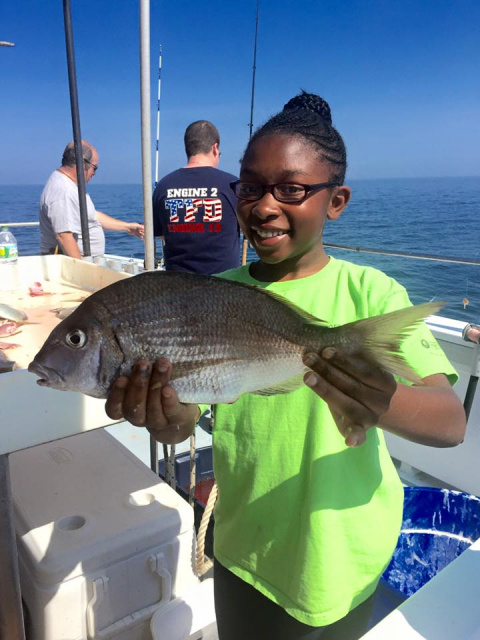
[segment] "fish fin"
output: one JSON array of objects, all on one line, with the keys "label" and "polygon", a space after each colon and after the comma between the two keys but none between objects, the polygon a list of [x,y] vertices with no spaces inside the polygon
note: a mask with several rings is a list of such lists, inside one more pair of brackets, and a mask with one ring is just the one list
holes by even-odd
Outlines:
[{"label": "fish fin", "polygon": [[[281,302],[285,306],[289,308],[304,319],[309,324],[321,325],[328,326],[327,322],[309,313],[281,295],[256,285],[230,280],[220,276],[208,276],[212,280],[219,280],[224,282],[228,282],[229,287],[234,286],[241,288],[245,288],[254,289],[262,295],[269,297]],[[192,275],[199,275],[189,273],[188,278]]]},{"label": "fish fin", "polygon": [[363,319],[342,327],[342,329],[348,328],[360,333],[360,340],[363,345],[362,351],[382,367],[393,374],[411,382],[419,384],[422,380],[411,368],[399,352],[401,344],[415,326],[427,317],[436,313],[444,306],[445,302],[431,302],[410,307],[381,315]]},{"label": "fish fin", "polygon": [[327,326],[329,324],[325,321],[313,315],[299,307],[295,304],[289,300],[278,294],[274,292],[267,290],[261,288],[256,285],[247,285],[256,289],[263,294],[268,296],[281,302],[285,306],[289,308],[304,319],[308,324],[311,324]]},{"label": "fish fin", "polygon": [[261,389],[251,392],[252,394],[264,396],[269,396],[273,395],[286,394],[291,392],[299,388],[303,385],[303,374],[301,374],[283,382],[273,386]]},{"label": "fish fin", "polygon": [[180,361],[172,361],[172,371],[170,379],[173,381],[187,376],[200,371],[205,371],[211,367],[214,368],[221,365],[235,362],[234,358],[206,358],[202,360]]}]

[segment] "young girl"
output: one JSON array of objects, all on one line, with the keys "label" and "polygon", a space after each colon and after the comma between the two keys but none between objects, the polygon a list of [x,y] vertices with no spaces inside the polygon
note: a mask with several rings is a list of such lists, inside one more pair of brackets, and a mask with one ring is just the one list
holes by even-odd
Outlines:
[{"label": "young girl", "polygon": [[[321,354],[306,354],[304,362],[312,371],[305,376],[305,386],[289,394],[265,397],[245,393],[234,405],[217,405],[213,437],[214,469],[219,491],[215,514],[215,594],[219,635],[222,640],[324,638],[346,640],[360,637],[365,631],[375,588],[394,551],[400,529],[403,501],[403,489],[385,445],[383,429],[419,443],[435,446],[454,446],[463,440],[466,421],[461,403],[449,385],[457,376],[426,326],[422,324],[402,344],[404,357],[423,380],[423,386],[407,385],[364,360],[327,347]],[[240,180],[232,185],[238,200],[237,213],[241,228],[258,255],[259,261],[221,275],[226,278],[267,288],[334,326],[410,306],[405,288],[381,272],[327,256],[321,239],[325,222],[338,219],[350,199],[351,189],[344,185],[346,154],[342,138],[333,127],[328,104],[318,96],[304,93],[292,99],[251,138],[241,164]],[[130,378],[118,378],[105,405],[110,417],[146,427],[160,442],[177,443],[191,435],[200,411],[196,405],[182,405],[168,382],[172,365],[162,359],[156,363],[139,362]]]}]

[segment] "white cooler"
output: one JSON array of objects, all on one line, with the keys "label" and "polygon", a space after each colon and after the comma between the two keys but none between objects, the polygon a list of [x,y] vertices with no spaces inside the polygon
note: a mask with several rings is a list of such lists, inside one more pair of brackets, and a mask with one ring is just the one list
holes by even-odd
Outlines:
[{"label": "white cooler", "polygon": [[191,591],[199,582],[193,571],[195,535],[192,508],[112,436],[100,429],[20,451],[9,456],[19,555],[22,593],[25,609],[28,640],[82,640],[86,639],[151,640],[150,619],[155,611],[175,598]]}]

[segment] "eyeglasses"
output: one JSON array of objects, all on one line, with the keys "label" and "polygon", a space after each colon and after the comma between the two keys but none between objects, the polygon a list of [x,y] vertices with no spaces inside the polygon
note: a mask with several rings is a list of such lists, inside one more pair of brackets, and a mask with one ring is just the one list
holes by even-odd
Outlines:
[{"label": "eyeglasses", "polygon": [[339,186],[339,182],[332,182],[313,184],[283,183],[271,185],[265,185],[254,183],[244,182],[239,180],[229,183],[236,197],[242,200],[251,201],[255,201],[260,200],[267,191],[272,194],[277,201],[285,203],[300,203],[306,198],[309,192],[322,190],[334,186]]},{"label": "eyeglasses", "polygon": [[92,167],[94,173],[96,173],[96,172],[99,167],[99,165],[98,164],[94,164],[90,161],[89,160],[84,158],[84,162],[88,164]]}]

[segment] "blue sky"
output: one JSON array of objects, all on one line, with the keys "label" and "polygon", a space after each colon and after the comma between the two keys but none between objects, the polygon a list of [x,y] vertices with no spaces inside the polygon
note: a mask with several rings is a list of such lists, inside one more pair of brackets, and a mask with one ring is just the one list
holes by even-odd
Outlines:
[{"label": "blue sky", "polygon": [[[331,105],[334,123],[346,141],[349,157],[348,178],[363,178],[480,175],[480,2],[476,0],[328,0],[260,0],[254,123],[257,127],[302,88],[322,95]],[[237,174],[239,159],[248,140],[256,1],[151,0],[152,144],[152,172],[155,158],[158,45],[163,47],[160,134],[160,176],[184,164],[183,133],[189,122],[204,118],[213,121],[221,131],[222,168]],[[0,184],[41,184],[60,162],[62,150],[72,135],[62,4],[62,0],[23,0],[3,3],[0,13],[0,39],[15,42],[15,48],[0,47]],[[141,183],[139,48],[139,12],[137,0],[71,0],[73,19],[82,136],[98,147],[101,166],[94,180],[99,183]]]}]

